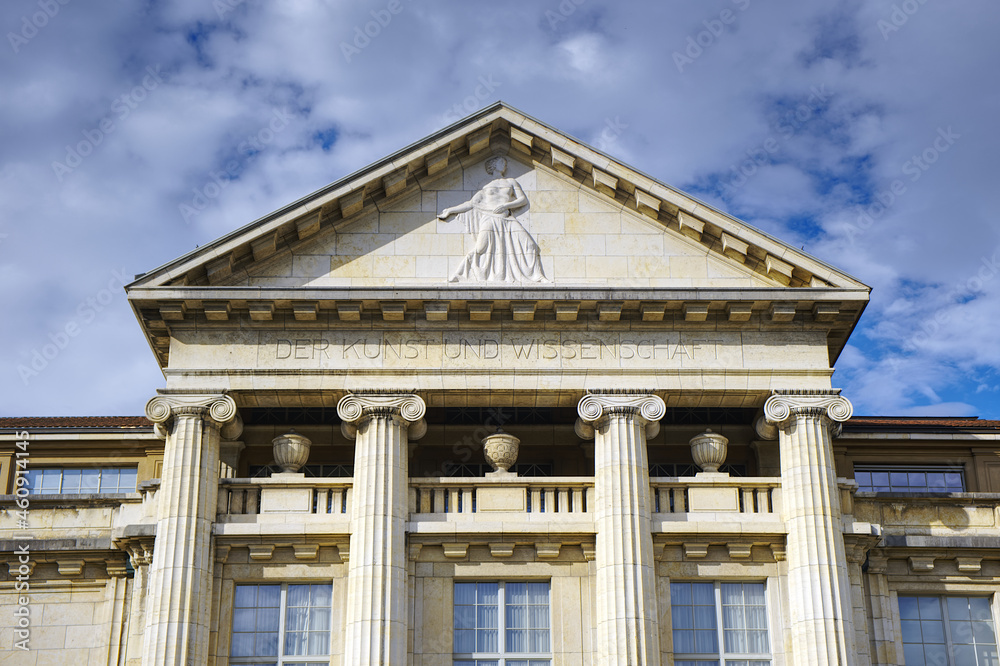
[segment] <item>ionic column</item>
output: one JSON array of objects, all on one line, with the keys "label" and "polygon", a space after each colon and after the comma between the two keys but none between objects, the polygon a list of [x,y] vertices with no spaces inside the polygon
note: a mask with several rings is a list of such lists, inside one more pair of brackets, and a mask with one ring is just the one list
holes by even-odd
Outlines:
[{"label": "ionic column", "polygon": [[832,449],[833,432],[852,415],[852,405],[835,390],[807,392],[779,391],[766,400],[763,417],[757,424],[757,433],[766,439],[778,438],[782,481],[782,512],[787,531],[787,556],[789,607],[791,622],[791,663],[818,666],[851,666],[856,663],[850,586],[842,527],[842,513]]},{"label": "ionic column", "polygon": [[405,525],[408,511],[408,470],[407,449],[408,439],[418,439],[427,431],[424,420],[425,404],[418,395],[399,393],[359,393],[346,395],[338,404],[338,413],[343,423],[344,435],[356,439],[355,467],[351,508],[352,524],[348,578],[345,645],[342,663],[360,666],[407,664],[406,573]]},{"label": "ionic column", "polygon": [[578,406],[577,433],[583,438],[595,438],[595,516],[597,535],[596,568],[597,628],[597,663],[604,665],[633,665],[654,666],[660,663],[660,653],[656,597],[657,589],[650,520],[651,516],[650,494],[646,439],[655,435],[666,409],[663,400],[652,394],[596,392],[583,397]]},{"label": "ionic column", "polygon": [[236,419],[237,409],[232,397],[214,392],[210,394],[164,394],[153,398],[146,404],[146,416],[166,432],[165,453],[157,504],[157,529],[148,586],[142,663],[147,666],[177,665],[207,663],[213,564],[212,525],[215,519],[218,493],[220,427]]}]

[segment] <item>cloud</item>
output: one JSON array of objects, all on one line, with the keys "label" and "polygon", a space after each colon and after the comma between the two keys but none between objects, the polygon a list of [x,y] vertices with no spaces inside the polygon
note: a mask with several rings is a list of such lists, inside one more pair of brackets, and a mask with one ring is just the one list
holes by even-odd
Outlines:
[{"label": "cloud", "polygon": [[[388,2],[348,3],[179,0],[135,5],[67,3],[28,39],[19,34],[33,3],[6,3],[0,10],[0,25],[26,42],[0,52],[0,128],[4,147],[0,161],[0,283],[7,307],[2,327],[3,411],[9,414],[136,412],[163,380],[121,294],[26,386],[16,368],[73,317],[79,303],[103,289],[111,270],[147,271],[439,129],[450,109],[470,98],[484,105],[500,98],[575,136],[598,143],[612,121],[618,128],[604,148],[645,172],[696,194],[875,286],[873,300],[835,376],[862,413],[905,413],[948,409],[996,416],[997,380],[999,281],[977,277],[1000,242],[994,199],[999,83],[983,67],[1000,59],[993,33],[1000,6],[977,0],[958,12],[943,4],[926,3],[894,31],[879,26],[891,16],[893,2],[766,3],[743,0],[665,5],[638,1],[561,3],[509,2],[494,8],[475,3],[429,4],[407,0],[387,19]],[[53,162],[61,162],[109,118],[114,126],[61,181]],[[731,187],[733,173],[772,139],[776,144],[741,186]],[[266,128],[277,110],[290,120],[256,150],[242,144]],[[913,161],[928,156],[943,132],[959,136],[924,169]],[[688,49],[689,39],[705,42],[696,58],[679,72],[673,54]],[[152,66],[163,82],[133,99]],[[201,192],[206,204],[188,219],[180,212]],[[483,76],[500,83],[482,100],[475,93]],[[348,60],[343,45],[359,49]]]}]

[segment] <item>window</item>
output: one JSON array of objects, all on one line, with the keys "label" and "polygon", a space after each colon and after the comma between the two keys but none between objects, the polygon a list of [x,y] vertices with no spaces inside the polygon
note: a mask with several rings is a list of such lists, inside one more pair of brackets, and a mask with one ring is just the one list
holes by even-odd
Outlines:
[{"label": "window", "polygon": [[675,666],[719,666],[720,662],[726,666],[770,666],[770,656],[764,583],[713,583],[673,582],[671,586],[671,607]]},{"label": "window", "polygon": [[965,492],[964,468],[949,466],[895,466],[873,465],[855,465],[855,479],[859,486],[859,491],[871,492],[924,493],[942,493]]},{"label": "window", "polygon": [[898,596],[905,666],[996,666],[999,662],[989,597]]},{"label": "window", "polygon": [[326,666],[329,662],[332,587],[330,583],[320,584],[285,584],[237,585],[235,590],[230,660],[231,664],[267,664],[273,666],[293,664],[302,664],[310,666]]},{"label": "window", "polygon": [[549,591],[549,582],[458,582],[454,589],[454,666],[551,666]]},{"label": "window", "polygon": [[112,467],[108,468],[51,468],[31,469],[27,473],[29,491],[34,494],[132,493],[136,491],[137,472],[136,468]]}]

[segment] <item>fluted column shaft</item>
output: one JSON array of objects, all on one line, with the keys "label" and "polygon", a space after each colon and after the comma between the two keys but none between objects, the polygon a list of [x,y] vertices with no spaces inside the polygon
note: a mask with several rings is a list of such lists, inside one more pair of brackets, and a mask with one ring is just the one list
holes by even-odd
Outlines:
[{"label": "fluted column shaft", "polygon": [[856,663],[849,576],[844,544],[841,508],[832,448],[833,431],[851,416],[851,404],[835,391],[814,393],[776,392],[765,404],[764,422],[758,429],[764,436],[778,434],[782,480],[782,511],[787,530],[787,554],[789,607],[791,622],[791,663],[821,666],[850,666]]},{"label": "fluted column shaft", "polygon": [[417,396],[409,394],[358,394],[346,395],[338,405],[338,412],[344,423],[344,432],[356,438],[355,469],[352,500],[352,528],[348,574],[345,649],[342,663],[360,666],[407,664],[406,576],[405,525],[407,519],[408,475],[407,443],[409,438],[416,438],[426,430],[422,417],[425,410],[424,402]]},{"label": "fluted column shaft", "polygon": [[595,394],[585,396],[579,405],[578,433],[595,437],[595,521],[597,533],[596,565],[597,629],[597,663],[604,665],[653,666],[660,663],[660,651],[656,594],[656,576],[650,522],[651,512],[647,454],[646,450],[647,430],[655,429],[665,410],[663,401],[656,396],[645,394]]},{"label": "fluted column shaft", "polygon": [[213,564],[212,527],[217,507],[220,427],[236,418],[236,405],[231,397],[219,394],[169,395],[154,397],[146,406],[147,417],[166,430],[164,461],[157,503],[157,531],[149,576],[142,663],[147,666],[181,665],[207,663]]}]

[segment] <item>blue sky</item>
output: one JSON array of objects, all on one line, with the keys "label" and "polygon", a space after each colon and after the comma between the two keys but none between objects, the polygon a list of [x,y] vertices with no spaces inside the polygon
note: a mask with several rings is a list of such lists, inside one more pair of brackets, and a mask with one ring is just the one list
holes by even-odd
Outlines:
[{"label": "blue sky", "polygon": [[7,415],[136,414],[164,382],[123,294],[122,283],[378,159],[499,98],[846,271],[874,288],[872,302],[838,363],[834,381],[862,414],[1000,415],[1000,219],[997,214],[1000,95],[1000,6],[996,2],[919,0],[854,2],[730,0],[661,3],[578,0],[488,3],[375,0],[360,2],[209,0],[144,3],[9,0],[0,7],[0,203],[0,285],[5,315],[0,321],[0,413]]}]

